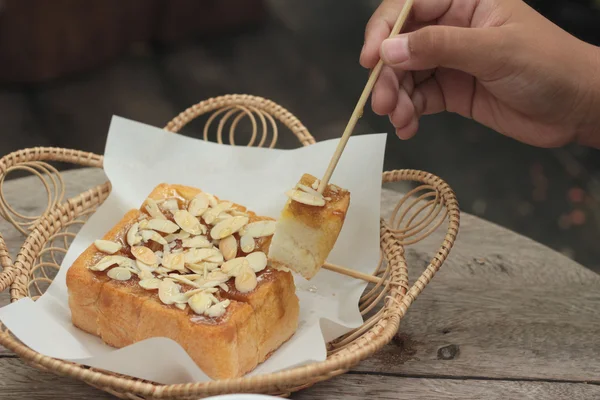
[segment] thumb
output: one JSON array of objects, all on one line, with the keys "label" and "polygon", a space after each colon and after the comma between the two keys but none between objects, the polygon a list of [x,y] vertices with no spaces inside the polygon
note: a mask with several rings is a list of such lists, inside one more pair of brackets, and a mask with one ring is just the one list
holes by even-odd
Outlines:
[{"label": "thumb", "polygon": [[481,78],[497,70],[505,59],[504,42],[498,33],[498,28],[464,28],[434,25],[425,27],[410,33],[404,34],[385,40],[381,47],[381,57],[386,64],[405,70],[424,70],[442,67],[459,70]]}]

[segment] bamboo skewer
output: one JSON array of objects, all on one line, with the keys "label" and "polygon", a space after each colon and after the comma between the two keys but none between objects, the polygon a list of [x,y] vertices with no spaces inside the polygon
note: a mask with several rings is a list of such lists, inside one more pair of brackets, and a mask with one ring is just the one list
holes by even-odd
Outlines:
[{"label": "bamboo skewer", "polygon": [[[318,188],[318,192],[322,194],[327,186],[332,175],[338,163],[342,153],[359,119],[362,115],[364,107],[378,78],[383,66],[383,62],[381,58],[371,73],[366,85],[358,101],[337,147],[333,155],[329,165],[322,179]],[[414,0],[407,0],[400,13],[390,34],[390,37],[399,34],[412,8]]]},{"label": "bamboo skewer", "polygon": [[381,282],[381,278],[372,275],[366,274],[344,267],[336,265],[329,263],[324,263],[323,268],[328,270],[358,279],[377,284]]}]

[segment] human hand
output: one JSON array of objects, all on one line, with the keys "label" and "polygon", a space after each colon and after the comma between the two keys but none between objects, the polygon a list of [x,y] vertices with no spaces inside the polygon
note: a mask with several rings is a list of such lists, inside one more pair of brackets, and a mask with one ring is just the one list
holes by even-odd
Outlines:
[{"label": "human hand", "polygon": [[416,0],[403,34],[387,39],[405,0],[384,0],[367,25],[360,61],[365,68],[373,68],[381,56],[385,65],[372,92],[372,108],[378,115],[388,115],[400,138],[408,139],[417,132],[420,116],[448,111],[473,119],[503,134],[532,145],[543,147],[555,147],[574,141],[600,148],[600,49],[576,39],[546,19],[521,0]]}]

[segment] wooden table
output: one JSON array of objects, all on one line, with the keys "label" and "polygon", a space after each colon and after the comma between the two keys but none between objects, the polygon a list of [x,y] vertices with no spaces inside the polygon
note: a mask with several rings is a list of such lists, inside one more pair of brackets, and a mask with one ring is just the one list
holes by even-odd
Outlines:
[{"label": "wooden table", "polygon": [[[411,308],[392,343],[349,373],[294,395],[296,399],[457,399],[600,399],[600,276],[547,248],[514,233],[469,215],[463,215],[458,241],[444,267]],[[74,380],[62,378],[30,368],[4,349],[0,348],[0,399],[82,399],[86,398],[109,399],[113,397]],[[40,208],[38,196],[29,195],[39,189],[33,177],[7,182],[5,194],[23,209],[33,212]],[[418,276],[441,241],[441,232],[406,250],[412,280]],[[105,180],[102,171],[84,169],[65,173],[69,197]],[[23,239],[10,225],[1,221],[0,228],[14,256]],[[382,197],[382,210],[387,216],[399,197],[397,192],[385,188]],[[8,303],[8,293],[1,293],[0,305]]]}]

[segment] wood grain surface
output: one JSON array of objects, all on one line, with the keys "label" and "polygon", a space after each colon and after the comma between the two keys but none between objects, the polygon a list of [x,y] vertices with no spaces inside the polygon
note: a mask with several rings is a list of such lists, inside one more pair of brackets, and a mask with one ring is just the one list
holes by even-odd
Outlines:
[{"label": "wood grain surface", "polygon": [[[600,301],[600,277],[565,257],[533,241],[469,215],[463,215],[457,243],[445,265],[410,309],[393,341],[381,351],[362,363],[352,372],[294,395],[298,399],[340,398],[421,399],[518,399],[590,399],[600,397],[600,363],[596,356],[600,351],[600,321],[596,311]],[[1,399],[18,398],[27,393],[32,399],[57,398],[111,397],[70,379],[58,379],[50,374],[39,372],[25,365],[6,351],[0,350]],[[441,240],[442,230],[406,251],[412,282],[424,268]],[[69,196],[104,181],[104,173],[98,170],[77,170],[64,173]],[[32,196],[22,197],[25,190],[35,190],[35,179],[25,178],[9,182],[5,189],[6,196],[32,212],[40,208]],[[0,222],[0,228],[10,248],[14,255],[23,238],[4,222]],[[387,216],[400,196],[399,192],[384,189],[382,193],[382,213]],[[8,303],[7,293],[1,293],[0,305]]]}]

